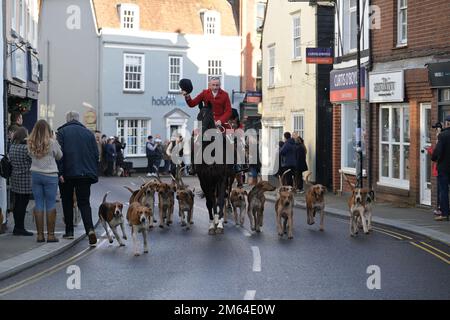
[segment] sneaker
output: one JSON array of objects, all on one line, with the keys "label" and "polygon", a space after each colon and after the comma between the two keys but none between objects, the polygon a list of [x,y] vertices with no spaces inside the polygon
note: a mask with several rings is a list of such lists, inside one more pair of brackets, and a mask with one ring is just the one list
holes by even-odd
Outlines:
[{"label": "sneaker", "polygon": [[150,177],[153,175],[151,173],[146,173],[148,174],[145,176]]},{"label": "sneaker", "polygon": [[442,213],[439,209],[435,210],[434,209],[433,213],[435,216],[439,216],[443,214]]},{"label": "sneaker", "polygon": [[89,241],[89,245],[92,246],[96,246],[97,242],[97,240],[96,236],[95,231],[90,231],[88,234]]},{"label": "sneaker", "polygon": [[305,192],[302,188],[301,190],[297,190],[297,193],[302,194],[306,193]]},{"label": "sneaker", "polygon": [[437,216],[433,219],[436,221],[449,221],[449,216],[440,215],[438,216]]},{"label": "sneaker", "polygon": [[73,232],[68,232],[62,235],[64,236],[61,236],[65,239],[70,239],[70,240],[74,239],[74,235]]}]

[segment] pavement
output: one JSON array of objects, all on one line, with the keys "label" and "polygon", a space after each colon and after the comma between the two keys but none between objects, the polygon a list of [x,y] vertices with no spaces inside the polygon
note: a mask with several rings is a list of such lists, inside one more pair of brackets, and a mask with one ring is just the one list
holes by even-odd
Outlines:
[{"label": "pavement", "polygon": [[[74,228],[74,240],[61,239],[64,231],[61,202],[57,202],[57,216],[56,235],[61,240],[57,243],[36,243],[36,235],[29,237],[12,235],[13,223],[12,213],[9,217],[6,233],[0,235],[0,281],[59,254],[72,247],[86,237],[82,221]],[[416,233],[444,243],[450,246],[450,222],[437,222],[433,220],[432,208],[411,207],[407,208],[390,203],[376,201],[373,213],[373,222],[384,225]],[[327,214],[332,215],[348,217],[347,201],[350,194],[337,195],[327,192],[325,210]],[[104,190],[97,185],[93,186],[91,194],[91,202],[94,224],[97,220],[96,215]],[[36,234],[36,230],[32,215],[33,201],[29,202],[25,223],[26,229]],[[200,190],[198,178],[185,177],[184,182],[197,190]],[[305,208],[304,194],[296,194],[295,199],[297,208]],[[267,201],[275,201],[277,192],[266,192]],[[276,179],[270,181],[276,184]],[[249,185],[244,188],[250,189]]]}]

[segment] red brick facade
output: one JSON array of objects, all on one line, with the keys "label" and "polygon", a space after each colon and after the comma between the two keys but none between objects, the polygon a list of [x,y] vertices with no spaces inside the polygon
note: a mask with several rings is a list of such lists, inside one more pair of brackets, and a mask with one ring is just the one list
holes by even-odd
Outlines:
[{"label": "red brick facade", "polygon": [[[375,68],[377,72],[404,70],[404,99],[402,103],[409,105],[410,136],[409,173],[409,190],[379,185],[380,177],[379,161],[380,157],[380,103],[371,103],[366,113],[367,133],[365,144],[370,146],[367,151],[365,160],[369,159],[370,165],[364,162],[364,169],[369,169],[370,179],[364,179],[364,185],[368,186],[369,180],[376,192],[378,200],[393,202],[406,205],[416,205],[420,203],[420,196],[421,152],[420,148],[421,136],[420,130],[421,116],[421,103],[431,103],[431,123],[438,122],[438,90],[430,88],[426,62],[450,61],[450,3],[446,0],[408,0],[408,35],[407,46],[397,47],[397,0],[373,0],[371,4],[379,7],[381,11],[381,29],[371,30],[371,66]],[[339,171],[341,167],[341,105],[335,105],[333,112],[333,191],[339,191],[341,183]],[[432,176],[432,207],[436,201],[436,179]],[[344,192],[350,191],[344,180],[343,187]],[[433,129],[432,138],[432,147],[436,140]]]}]

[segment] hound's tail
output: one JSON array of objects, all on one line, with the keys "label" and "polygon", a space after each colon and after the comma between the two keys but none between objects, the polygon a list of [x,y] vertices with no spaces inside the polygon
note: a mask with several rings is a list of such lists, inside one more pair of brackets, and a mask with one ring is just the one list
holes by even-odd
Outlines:
[{"label": "hound's tail", "polygon": [[283,185],[284,177],[287,173],[291,171],[291,169],[286,170],[280,177],[280,175],[278,176],[279,178],[280,187],[284,185],[284,183]]},{"label": "hound's tail", "polygon": [[351,183],[347,176],[344,174],[346,173],[342,173],[344,179],[349,185],[353,190],[355,188],[355,184]]},{"label": "hound's tail", "polygon": [[102,202],[103,203],[105,203],[107,196],[111,191],[107,191],[104,196]]},{"label": "hound's tail", "polygon": [[131,192],[133,195],[134,192],[131,188],[127,186],[122,186]]}]

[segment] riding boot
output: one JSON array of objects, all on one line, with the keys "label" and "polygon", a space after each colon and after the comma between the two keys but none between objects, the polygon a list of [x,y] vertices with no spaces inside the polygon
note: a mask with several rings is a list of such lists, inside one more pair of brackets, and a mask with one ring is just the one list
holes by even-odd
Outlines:
[{"label": "riding boot", "polygon": [[33,212],[35,220],[37,233],[37,242],[45,242],[44,233],[44,212],[42,211],[33,210],[35,211]]},{"label": "riding boot", "polygon": [[56,209],[49,210],[51,211],[47,213],[47,231],[48,233],[47,242],[59,242],[59,238],[58,240],[55,236],[55,232],[56,214]]}]

